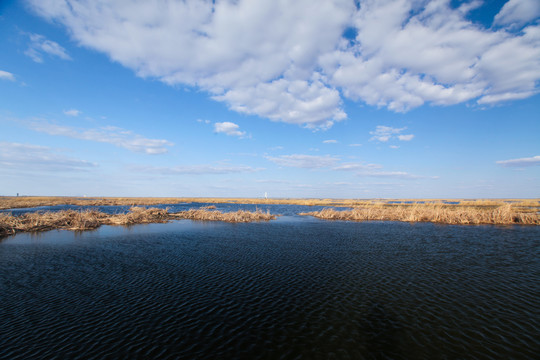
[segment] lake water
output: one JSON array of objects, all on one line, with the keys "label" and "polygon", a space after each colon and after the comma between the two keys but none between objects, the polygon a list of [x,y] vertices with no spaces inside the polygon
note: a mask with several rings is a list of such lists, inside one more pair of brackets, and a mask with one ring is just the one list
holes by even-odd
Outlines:
[{"label": "lake water", "polygon": [[[272,222],[237,224],[183,220],[164,224],[138,225],[127,228],[106,226],[87,232],[54,231],[37,234],[21,234],[0,240],[0,359],[54,358],[63,359],[389,359],[534,359],[540,351],[540,227],[457,226],[390,222],[332,222],[294,215],[297,211],[317,210],[313,207],[275,206],[269,211],[285,215]],[[237,205],[218,205],[233,211]]]}]

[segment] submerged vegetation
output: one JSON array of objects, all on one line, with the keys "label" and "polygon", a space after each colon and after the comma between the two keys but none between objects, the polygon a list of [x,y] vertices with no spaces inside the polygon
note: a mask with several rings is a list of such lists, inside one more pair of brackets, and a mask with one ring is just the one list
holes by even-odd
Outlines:
[{"label": "submerged vegetation", "polygon": [[241,222],[264,221],[275,219],[275,215],[258,211],[252,212],[240,210],[236,212],[226,213],[206,208],[196,209],[174,213],[170,213],[164,209],[136,207],[132,207],[127,214],[108,214],[94,210],[84,211],[69,210],[54,212],[41,212],[27,213],[16,217],[7,213],[0,213],[0,237],[21,232],[35,232],[61,229],[78,231],[95,229],[102,225],[126,225],[167,222],[168,220],[183,219],[210,221]]},{"label": "submerged vegetation", "polygon": [[449,224],[487,224],[506,225],[511,224],[540,225],[540,217],[537,211],[533,212],[518,209],[517,207],[510,204],[506,204],[493,207],[491,206],[472,206],[466,207],[451,205],[436,205],[428,204],[420,205],[416,204],[411,206],[376,206],[356,208],[341,211],[331,208],[327,208],[320,211],[302,213],[299,215],[310,215],[321,219],[332,220],[360,221],[371,220],[382,220],[412,222],[429,222]]}]

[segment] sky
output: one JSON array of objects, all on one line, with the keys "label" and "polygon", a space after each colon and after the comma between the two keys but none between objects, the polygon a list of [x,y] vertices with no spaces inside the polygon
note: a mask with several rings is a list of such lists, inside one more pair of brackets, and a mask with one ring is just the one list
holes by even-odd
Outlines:
[{"label": "sky", "polygon": [[480,1],[426,0],[144,0],[0,0],[0,195],[234,197],[313,198],[540,198],[540,0]]}]

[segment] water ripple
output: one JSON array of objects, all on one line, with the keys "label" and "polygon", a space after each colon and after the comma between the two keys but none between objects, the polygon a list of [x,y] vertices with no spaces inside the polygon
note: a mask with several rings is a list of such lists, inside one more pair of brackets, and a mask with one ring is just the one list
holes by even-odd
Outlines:
[{"label": "water ripple", "polygon": [[38,241],[24,234],[0,242],[0,359],[47,358],[99,359],[132,358],[157,359],[487,359],[533,359],[540,351],[539,309],[540,233],[536,228],[514,228],[442,226],[429,224],[323,222],[316,219],[285,217],[272,223],[256,224],[208,224],[185,221],[136,227],[126,230],[104,228],[80,235],[53,232],[40,236]]}]

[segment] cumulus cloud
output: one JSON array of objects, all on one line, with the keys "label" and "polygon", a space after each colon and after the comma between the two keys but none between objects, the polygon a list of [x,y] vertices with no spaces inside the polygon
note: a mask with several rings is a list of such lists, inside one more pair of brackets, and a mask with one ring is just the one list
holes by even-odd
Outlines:
[{"label": "cumulus cloud", "polygon": [[72,60],[65,49],[57,43],[53,41],[47,39],[43,36],[38,34],[29,34],[30,42],[25,54],[31,58],[34,62],[41,63],[43,62],[43,57],[44,53],[65,60]]},{"label": "cumulus cloud", "polygon": [[341,99],[338,91],[327,87],[320,81],[313,82],[301,80],[290,80],[280,79],[269,83],[261,83],[251,87],[242,87],[229,90],[222,95],[214,96],[214,99],[227,102],[232,110],[242,113],[259,115],[277,121],[282,121],[299,125],[304,124],[308,127],[330,127],[336,121],[345,119],[346,115],[340,107]]},{"label": "cumulus cloud", "polygon": [[496,163],[502,166],[507,167],[523,167],[536,166],[540,166],[540,156],[532,156],[534,157],[505,160],[497,161]]},{"label": "cumulus cloud", "polygon": [[406,127],[400,128],[393,128],[393,127],[378,125],[375,131],[371,131],[370,134],[372,136],[370,140],[373,141],[373,140],[381,142],[386,142],[392,139],[398,138],[401,141],[409,141],[414,138],[414,134],[399,134],[406,129]]},{"label": "cumulus cloud", "polygon": [[97,166],[96,164],[86,161],[66,156],[58,149],[54,149],[49,147],[30,144],[26,144],[10,142],[0,142],[0,168],[7,170],[28,170],[51,171],[80,171]]},{"label": "cumulus cloud", "polygon": [[167,146],[171,146],[174,144],[166,140],[158,139],[149,139],[134,133],[132,131],[112,126],[108,126],[91,129],[82,129],[54,124],[42,121],[36,121],[29,124],[29,126],[32,130],[58,136],[64,136],[76,139],[106,143],[121,147],[133,152],[139,152],[149,154],[162,154],[168,151]]},{"label": "cumulus cloud", "polygon": [[537,0],[509,0],[502,8],[499,13],[495,16],[494,21],[495,24],[504,25],[520,24],[525,23],[540,17],[540,2]]},{"label": "cumulus cloud", "polygon": [[281,166],[302,168],[311,169],[330,167],[336,164],[339,160],[339,158],[327,155],[323,156],[319,156],[298,154],[293,154],[291,155],[284,155],[276,157],[267,156],[266,158],[271,161]]},{"label": "cumulus cloud", "polygon": [[346,118],[342,97],[399,112],[407,111],[422,104],[449,105],[466,102],[489,104],[528,97],[537,93],[540,76],[540,25],[529,21],[535,14],[537,0],[510,0],[495,18],[499,27],[485,28],[469,20],[469,12],[482,4],[478,1],[467,2],[455,8],[450,0],[332,0],[320,2],[309,0],[256,0],[179,1],[167,0],[139,1],[27,0],[33,10],[42,17],[63,24],[80,45],[105,53],[113,60],[133,70],[138,76],[156,78],[170,85],[180,84],[197,87],[235,111],[308,127],[326,127]]},{"label": "cumulus cloud", "polygon": [[330,139],[328,140],[324,140],[323,143],[326,144],[334,144],[339,142],[336,140]]},{"label": "cumulus cloud", "polygon": [[15,77],[12,73],[5,71],[0,70],[0,79],[3,80],[15,81]]},{"label": "cumulus cloud", "polygon": [[68,110],[64,110],[63,113],[68,116],[73,116],[75,117],[81,114],[81,111],[76,109],[70,109]]},{"label": "cumulus cloud", "polygon": [[231,122],[223,122],[219,123],[219,122],[214,124],[214,131],[217,133],[223,133],[229,136],[231,136],[244,137],[246,133],[244,131],[240,131],[239,129],[239,125],[236,124]]}]

